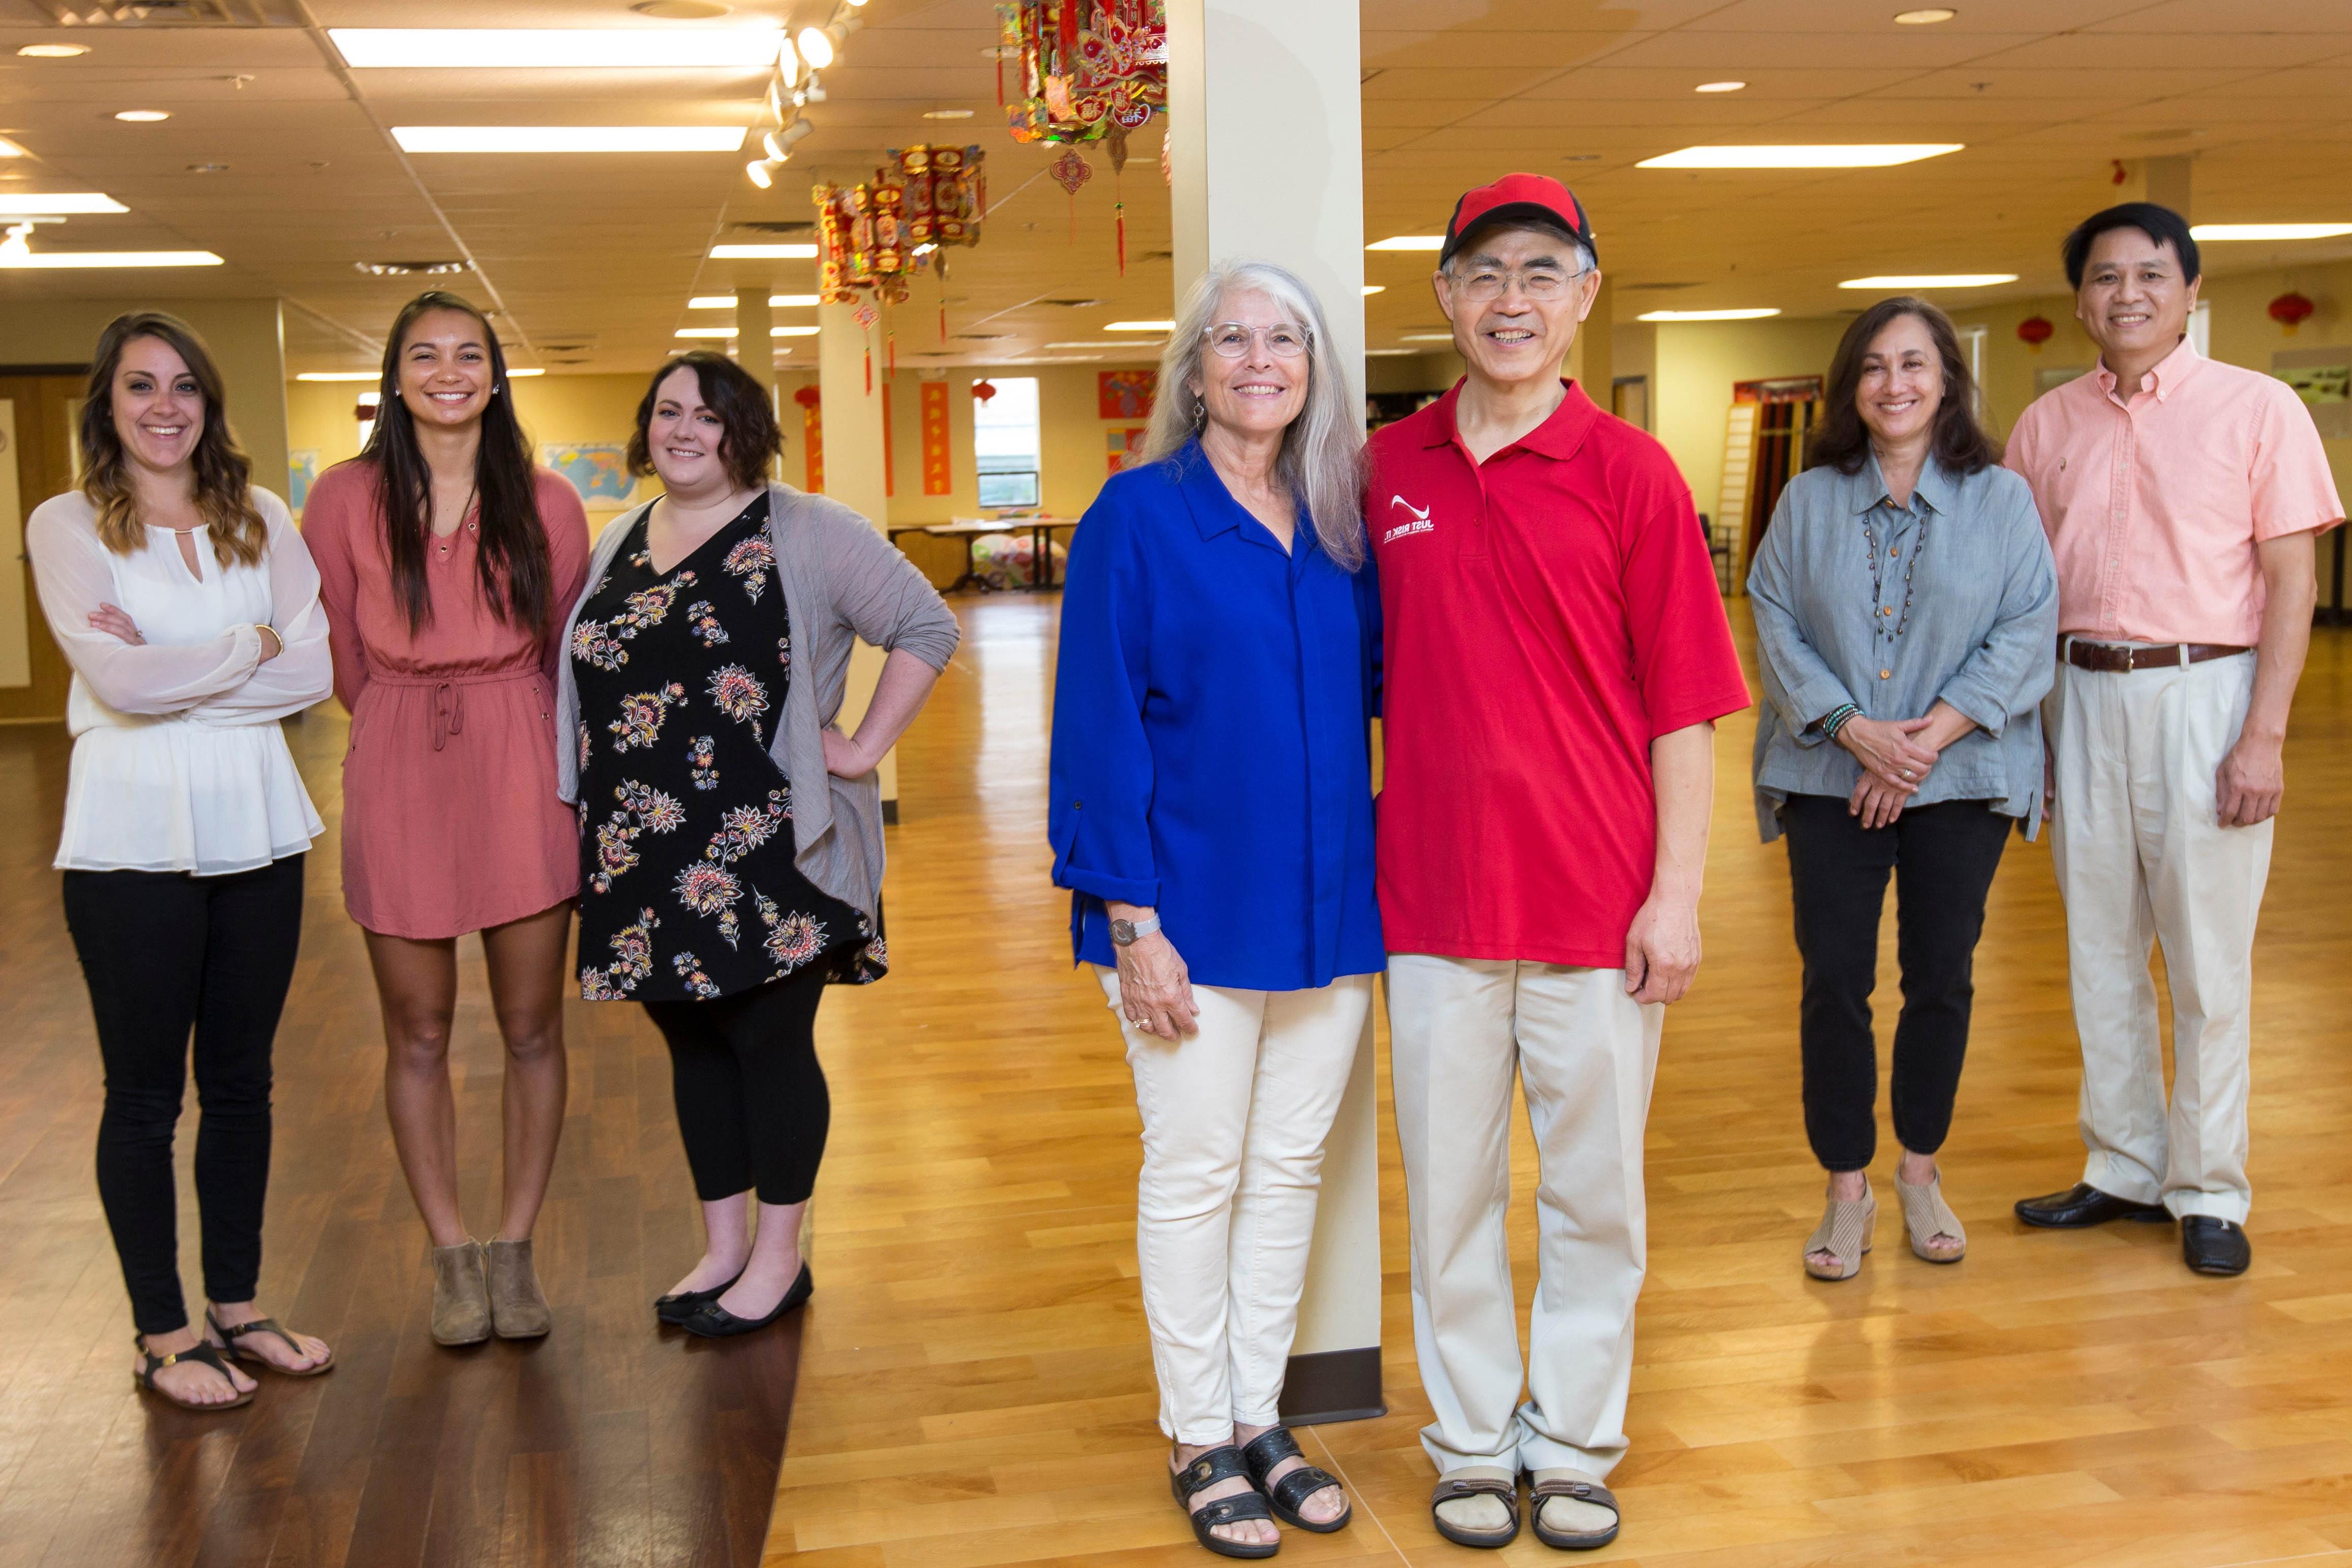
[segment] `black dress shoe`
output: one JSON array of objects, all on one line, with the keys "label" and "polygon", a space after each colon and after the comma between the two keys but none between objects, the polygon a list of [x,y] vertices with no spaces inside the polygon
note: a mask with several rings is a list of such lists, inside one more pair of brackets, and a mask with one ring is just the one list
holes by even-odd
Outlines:
[{"label": "black dress shoe", "polygon": [[719,1286],[707,1289],[673,1292],[656,1298],[654,1305],[658,1321],[674,1326],[682,1325],[699,1307],[715,1300],[741,1278],[740,1269],[737,1275]]},{"label": "black dress shoe", "polygon": [[2191,1215],[2181,1219],[2181,1239],[2184,1260],[2190,1270],[2210,1276],[2232,1277],[2244,1273],[2251,1262],[2251,1244],[2242,1226],[2233,1222],[2210,1215]]},{"label": "black dress shoe", "polygon": [[2163,1205],[2139,1203],[2111,1194],[2080,1182],[2065,1192],[2018,1201],[2013,1209],[2018,1218],[2029,1226],[2049,1228],[2074,1228],[2100,1225],[2118,1218],[2145,1223],[2164,1223],[2172,1217]]},{"label": "black dress shoe", "polygon": [[774,1309],[760,1319],[740,1319],[713,1300],[703,1304],[679,1325],[689,1332],[704,1338],[733,1337],[753,1332],[769,1326],[806,1301],[813,1293],[813,1276],[806,1262]]}]

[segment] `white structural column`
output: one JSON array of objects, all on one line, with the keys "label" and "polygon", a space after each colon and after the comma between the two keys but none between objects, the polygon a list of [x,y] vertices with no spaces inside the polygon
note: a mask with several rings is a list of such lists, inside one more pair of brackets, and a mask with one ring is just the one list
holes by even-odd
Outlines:
[{"label": "white structural column", "polygon": [[[824,492],[867,518],[878,531],[887,531],[888,505],[886,479],[883,368],[878,331],[859,327],[853,304],[825,304],[819,307],[819,371]],[[845,732],[853,732],[872,695],[884,659],[881,651],[860,641],[853,654],[843,706],[836,722]],[[886,818],[896,819],[898,795],[895,749],[884,757],[879,769]]]},{"label": "white structural column", "polygon": [[756,287],[739,286],[735,291],[736,356],[740,366],[768,391],[772,407],[776,385],[771,337],[772,316],[769,286],[764,282]]},{"label": "white structural column", "polygon": [[[1215,261],[1271,260],[1298,275],[1318,297],[1347,375],[1352,407],[1363,404],[1363,172],[1360,120],[1360,24],[1357,0],[1169,0],[1171,170],[1175,291],[1178,298]],[[1283,1410],[1288,1419],[1344,1418],[1381,1414],[1379,1199],[1372,1028],[1370,1023],[1328,1148],[1317,1226]]]}]

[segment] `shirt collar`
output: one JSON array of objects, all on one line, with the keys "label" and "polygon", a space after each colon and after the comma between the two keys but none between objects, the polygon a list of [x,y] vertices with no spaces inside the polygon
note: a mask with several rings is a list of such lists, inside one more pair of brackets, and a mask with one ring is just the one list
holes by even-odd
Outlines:
[{"label": "shirt collar", "polygon": [[[1226,532],[1238,532],[1244,521],[1256,521],[1229,490],[1202,449],[1197,435],[1171,458],[1180,477],[1182,494],[1201,537],[1205,541]],[[1302,558],[1317,542],[1312,526],[1305,522],[1305,509],[1302,504],[1298,542],[1293,555]],[[1274,548],[1271,535],[1265,535],[1264,542]]]},{"label": "shirt collar", "polygon": [[[2199,365],[2202,358],[2197,352],[2189,337],[2185,333],[2173,351],[2156,365],[2144,379],[2161,403],[2166,400]],[[2119,379],[2106,365],[2102,355],[2093,373],[2100,391],[2106,398],[2115,399]]]},{"label": "shirt collar", "polygon": [[[1565,395],[1558,406],[1541,424],[1494,456],[1521,447],[1555,460],[1572,459],[1600,414],[1597,406],[1576,381],[1564,381]],[[1457,406],[1466,376],[1443,395],[1433,410],[1433,416],[1424,445],[1430,447],[1452,447],[1457,443]]]},{"label": "shirt collar", "polygon": [[[1955,482],[1931,454],[1923,466],[1913,489],[1914,502],[1925,502],[1928,509],[1939,515],[1950,515]],[[1865,466],[1850,478],[1852,510],[1858,513],[1869,511],[1883,501],[1894,505],[1874,451],[1866,453]]]}]

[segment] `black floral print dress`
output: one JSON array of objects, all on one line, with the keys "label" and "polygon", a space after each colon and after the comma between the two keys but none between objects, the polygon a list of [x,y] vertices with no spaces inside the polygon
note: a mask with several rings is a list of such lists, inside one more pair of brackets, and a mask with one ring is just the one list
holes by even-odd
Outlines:
[{"label": "black floral print dress", "polygon": [[744,993],[823,961],[839,982],[878,980],[887,965],[884,940],[856,909],[819,890],[794,866],[791,784],[769,752],[791,678],[791,629],[767,530],[768,502],[764,495],[665,574],[653,570],[641,514],[582,609],[569,647],[578,690],[582,872],[580,953],[582,994],[588,1000],[693,1000]]}]

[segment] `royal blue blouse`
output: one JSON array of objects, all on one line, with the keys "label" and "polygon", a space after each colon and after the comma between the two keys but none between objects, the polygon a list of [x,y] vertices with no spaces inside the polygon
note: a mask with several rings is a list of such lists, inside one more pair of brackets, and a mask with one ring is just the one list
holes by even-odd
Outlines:
[{"label": "royal blue blouse", "polygon": [[1103,900],[1153,906],[1195,983],[1244,989],[1297,991],[1385,967],[1375,896],[1368,721],[1376,710],[1379,596],[1370,566],[1351,574],[1327,556],[1303,517],[1290,552],[1234,500],[1194,442],[1170,458],[1110,478],[1076,531],[1069,552],[1062,612],[1051,752],[1048,828],[1056,885],[1073,889],[1072,937],[1077,961],[1114,963]]}]

